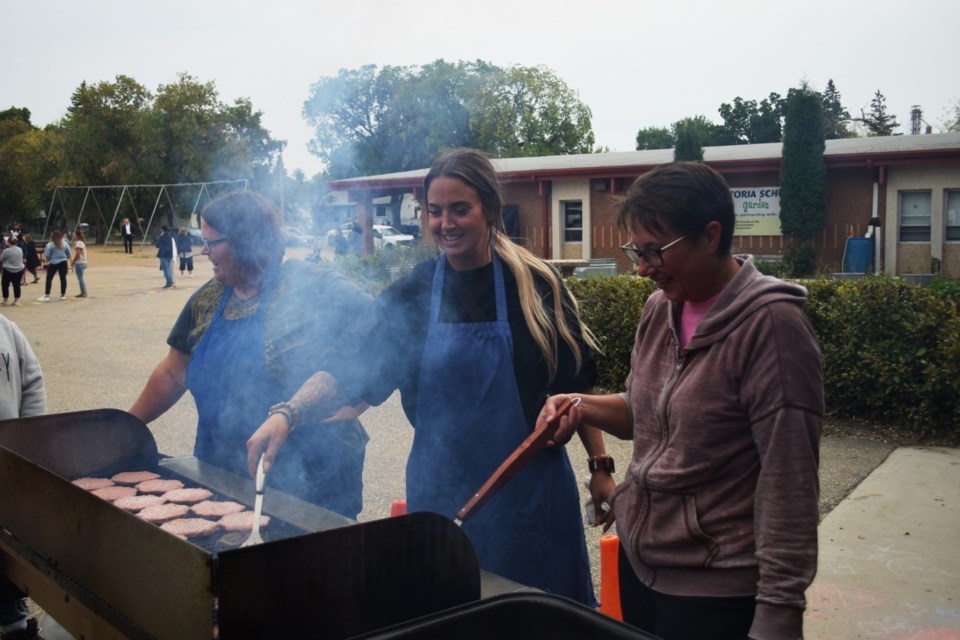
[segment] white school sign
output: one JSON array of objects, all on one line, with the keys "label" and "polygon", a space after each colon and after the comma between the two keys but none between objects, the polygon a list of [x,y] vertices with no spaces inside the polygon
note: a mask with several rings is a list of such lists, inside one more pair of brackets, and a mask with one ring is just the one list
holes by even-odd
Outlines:
[{"label": "white school sign", "polygon": [[734,205],[734,209],[736,217],[734,235],[743,236],[781,236],[780,221],[780,210],[779,187],[750,187],[738,188],[730,190]]}]

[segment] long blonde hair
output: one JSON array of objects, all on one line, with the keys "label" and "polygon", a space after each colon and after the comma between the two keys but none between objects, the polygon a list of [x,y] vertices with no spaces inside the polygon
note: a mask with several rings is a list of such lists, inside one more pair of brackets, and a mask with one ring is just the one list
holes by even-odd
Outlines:
[{"label": "long blonde hair", "polygon": [[[438,177],[457,178],[475,190],[482,205],[490,235],[490,246],[512,272],[517,282],[521,306],[526,323],[546,362],[550,381],[555,378],[558,366],[557,357],[558,333],[572,351],[578,373],[582,365],[583,354],[567,320],[565,311],[572,311],[584,343],[596,350],[597,344],[592,332],[580,321],[578,304],[572,294],[563,290],[559,275],[549,266],[527,249],[516,244],[506,235],[502,213],[502,195],[496,172],[488,158],[478,150],[458,148],[446,151],[432,166],[424,181],[424,192],[428,193],[431,182]],[[534,274],[540,276],[550,287],[553,300],[552,317],[545,309],[535,283]]]}]

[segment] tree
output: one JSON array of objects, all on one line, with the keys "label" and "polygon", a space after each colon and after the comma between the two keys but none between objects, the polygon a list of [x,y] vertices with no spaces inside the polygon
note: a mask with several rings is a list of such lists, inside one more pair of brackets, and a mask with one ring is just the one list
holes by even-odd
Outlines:
[{"label": "tree", "polygon": [[315,131],[310,150],[326,161],[328,174],[334,178],[408,170],[429,166],[443,148],[471,145],[501,157],[591,152],[594,143],[589,110],[553,72],[543,67],[514,67],[503,69],[482,61],[449,63],[439,60],[425,66],[378,68],[372,64],[353,70],[341,69],[337,76],[322,78],[313,85],[302,112]]},{"label": "tree", "polygon": [[73,95],[62,125],[65,131],[65,183],[114,184],[134,182],[136,177],[151,173],[151,168],[156,162],[155,154],[148,152],[146,117],[153,96],[147,89],[128,76],[118,75],[115,82],[101,82],[91,86],[84,81]]},{"label": "tree", "polygon": [[636,150],[669,149],[675,147],[675,137],[670,128],[664,127],[650,127],[646,128],[641,128],[636,135]]},{"label": "tree", "polygon": [[723,128],[726,134],[723,144],[753,144],[780,141],[782,130],[783,100],[779,94],[771,92],[769,96],[758,103],[754,100],[745,100],[737,96],[731,103],[723,103],[718,110],[724,121]]},{"label": "tree", "polygon": [[861,118],[857,120],[865,125],[868,131],[868,136],[890,136],[899,134],[894,134],[894,130],[900,126],[895,117],[887,113],[886,100],[880,90],[877,90],[870,104],[870,110],[867,114],[861,108]]},{"label": "tree", "polygon": [[822,95],[822,107],[824,122],[825,139],[836,139],[854,137],[855,134],[848,129],[847,124],[851,119],[849,112],[842,106],[840,93],[837,89],[832,79],[830,79]]},{"label": "tree", "polygon": [[947,119],[944,123],[944,129],[949,132],[960,132],[960,99],[952,107],[952,113],[950,113],[950,109],[947,110]]},{"label": "tree", "polygon": [[675,123],[676,145],[674,149],[674,162],[690,161],[703,162],[703,150],[698,133],[697,125],[691,123],[687,120],[682,120]]},{"label": "tree", "polygon": [[63,143],[56,128],[39,129],[22,121],[17,121],[26,128],[13,135],[9,135],[8,126],[12,121],[0,117],[0,131],[7,131],[0,134],[0,213],[3,217],[0,223],[7,225],[15,221],[27,222],[37,217],[47,204],[50,190],[54,185],[58,169],[62,161]]},{"label": "tree", "polygon": [[790,90],[785,104],[785,120],[780,177],[781,230],[783,234],[794,238],[785,252],[785,261],[791,276],[798,277],[812,274],[815,261],[811,242],[814,234],[823,229],[826,219],[826,169],[823,156],[825,147],[822,97],[804,82],[799,88]]},{"label": "tree", "polygon": [[470,109],[470,137],[477,147],[487,151],[498,157],[522,157],[590,153],[594,143],[591,122],[591,111],[556,74],[544,66],[532,67],[516,66],[486,74],[480,92],[465,99]]}]

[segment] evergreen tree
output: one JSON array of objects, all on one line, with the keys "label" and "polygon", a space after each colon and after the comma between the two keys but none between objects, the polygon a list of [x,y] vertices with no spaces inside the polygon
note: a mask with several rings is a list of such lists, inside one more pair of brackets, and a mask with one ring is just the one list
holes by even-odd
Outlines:
[{"label": "evergreen tree", "polygon": [[830,79],[822,96],[822,104],[824,124],[825,139],[836,139],[854,137],[854,133],[848,129],[847,123],[851,121],[851,116],[841,103],[841,95],[835,86],[834,81]]},{"label": "evergreen tree", "polygon": [[824,159],[824,122],[822,97],[805,83],[799,88],[789,90],[785,108],[785,119],[780,177],[781,230],[784,235],[793,237],[785,253],[785,263],[791,276],[797,277],[812,274],[815,255],[811,242],[814,234],[823,229],[826,221],[826,169]]},{"label": "evergreen tree", "polygon": [[675,126],[676,136],[676,144],[674,148],[674,161],[690,161],[703,162],[703,150],[700,138],[696,128],[687,118],[677,122]]},{"label": "evergreen tree", "polygon": [[858,120],[864,124],[868,130],[868,136],[883,136],[900,135],[892,133],[900,126],[893,115],[888,114],[884,95],[878,90],[871,101],[869,113],[865,113],[861,110],[862,117]]}]

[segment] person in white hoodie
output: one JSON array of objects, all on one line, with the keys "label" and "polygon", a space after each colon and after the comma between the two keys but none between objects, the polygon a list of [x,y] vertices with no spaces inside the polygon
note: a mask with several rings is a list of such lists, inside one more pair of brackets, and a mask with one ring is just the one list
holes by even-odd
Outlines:
[{"label": "person in white hoodie", "polygon": [[[0,419],[13,419],[44,414],[46,408],[46,392],[41,367],[25,336],[15,323],[0,314]],[[28,619],[28,612],[24,595],[16,586],[5,579],[0,577],[0,635],[4,640],[36,637],[37,627],[35,619]]]},{"label": "person in white hoodie", "polygon": [[6,242],[6,246],[0,254],[0,265],[2,265],[2,289],[3,305],[8,305],[10,284],[12,284],[14,296],[13,305],[19,305],[21,294],[21,281],[24,269],[24,255],[22,250],[18,245],[16,236],[11,235]]}]

